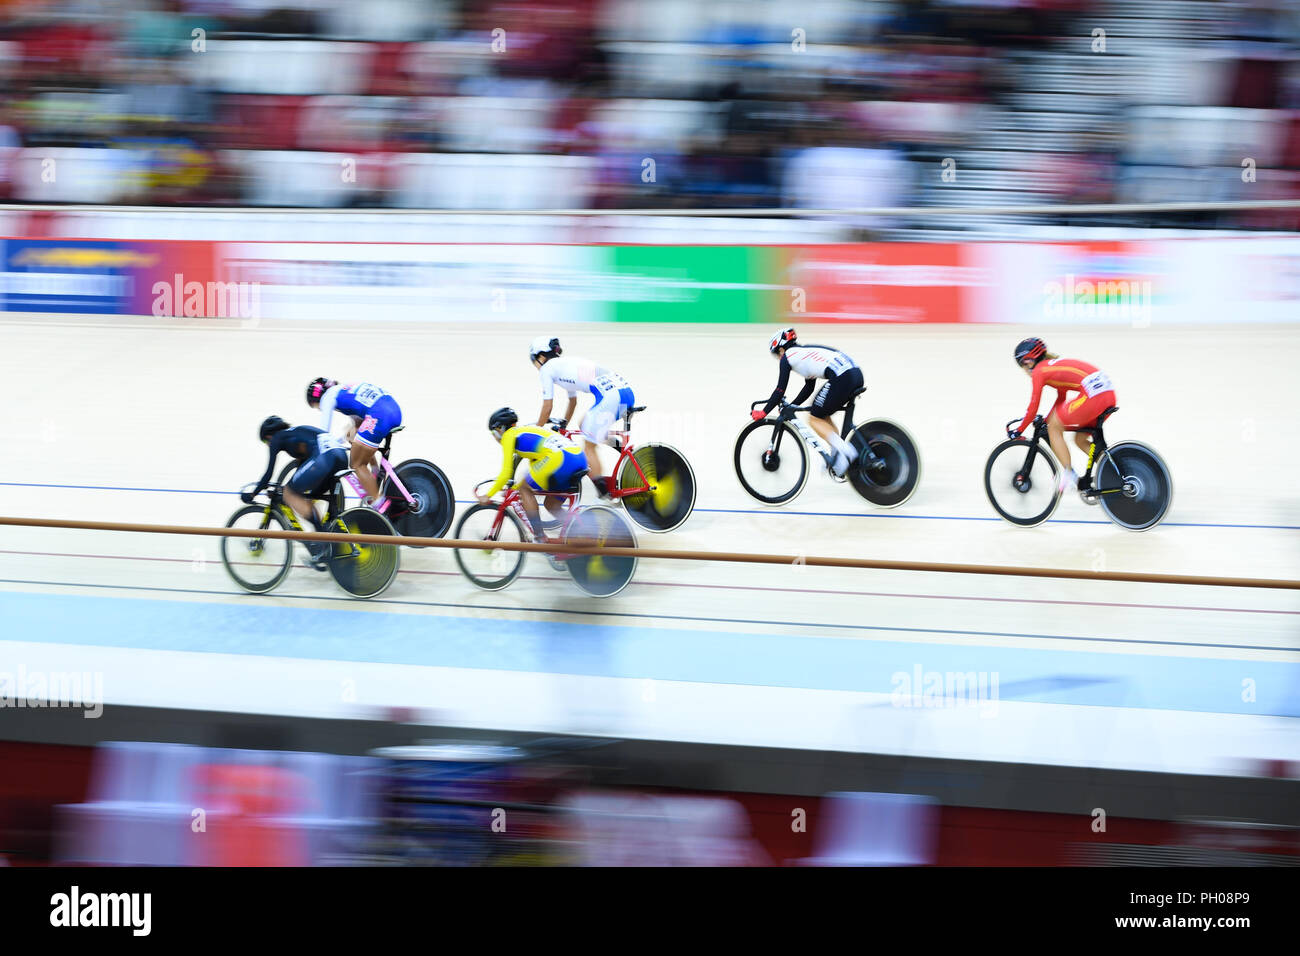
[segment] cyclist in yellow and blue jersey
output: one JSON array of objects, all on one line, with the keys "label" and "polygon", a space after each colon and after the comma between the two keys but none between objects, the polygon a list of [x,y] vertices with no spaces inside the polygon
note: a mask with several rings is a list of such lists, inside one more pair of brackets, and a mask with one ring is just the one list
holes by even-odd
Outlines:
[{"label": "cyclist in yellow and blue jersey", "polygon": [[479,503],[485,503],[509,483],[514,473],[516,454],[530,461],[529,472],[515,485],[538,541],[545,539],[544,527],[540,519],[537,494],[546,496],[548,510],[555,514],[564,501],[557,495],[574,491],[589,466],[582,446],[553,430],[534,425],[519,425],[517,412],[509,408],[501,408],[489,417],[489,429],[503,448],[503,466],[495,481],[485,494],[478,495]]}]

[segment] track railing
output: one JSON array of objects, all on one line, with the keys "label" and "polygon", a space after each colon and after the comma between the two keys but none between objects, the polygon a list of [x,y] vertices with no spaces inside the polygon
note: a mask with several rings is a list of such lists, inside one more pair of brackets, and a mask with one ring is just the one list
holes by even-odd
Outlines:
[{"label": "track railing", "polygon": [[1118,571],[1099,571],[927,562],[916,562],[825,556],[636,548],[610,548],[567,541],[562,544],[495,542],[488,546],[485,541],[418,537],[244,529],[90,521],[0,516],[0,525],[63,529],[217,537],[278,538],[303,541],[351,542],[374,545],[396,544],[423,547],[603,555],[647,559],[677,560],[925,572],[1224,587],[1300,590],[1300,580],[1294,580]]}]

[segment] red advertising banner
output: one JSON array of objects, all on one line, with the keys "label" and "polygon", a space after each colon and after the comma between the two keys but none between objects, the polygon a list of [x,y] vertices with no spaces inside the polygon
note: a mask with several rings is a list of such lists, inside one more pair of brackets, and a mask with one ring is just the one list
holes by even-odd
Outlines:
[{"label": "red advertising banner", "polygon": [[807,321],[908,323],[912,322],[962,322],[969,291],[990,281],[984,268],[967,262],[964,245],[944,243],[867,243],[857,244],[789,247],[786,274],[791,290],[790,319]]}]

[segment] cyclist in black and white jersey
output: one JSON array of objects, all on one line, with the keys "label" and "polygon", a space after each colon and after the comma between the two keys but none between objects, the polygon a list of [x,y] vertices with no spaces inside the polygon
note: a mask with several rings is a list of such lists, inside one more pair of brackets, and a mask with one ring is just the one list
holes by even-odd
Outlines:
[{"label": "cyclist in black and white jersey", "polygon": [[765,407],[751,412],[755,421],[766,417],[784,397],[792,371],[805,377],[805,384],[791,404],[802,405],[815,390],[820,379],[825,379],[813,402],[810,418],[812,429],[836,452],[833,459],[825,454],[829,474],[838,481],[844,481],[849,465],[857,457],[853,447],[841,436],[829,416],[844,408],[864,382],[861,370],[850,356],[838,350],[827,346],[798,343],[796,329],[786,327],[769,342],[769,351],[780,358],[778,385]]}]

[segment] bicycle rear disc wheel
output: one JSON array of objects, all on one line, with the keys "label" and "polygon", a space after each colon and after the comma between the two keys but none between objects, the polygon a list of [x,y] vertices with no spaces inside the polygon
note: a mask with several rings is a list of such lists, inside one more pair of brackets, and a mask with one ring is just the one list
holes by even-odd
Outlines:
[{"label": "bicycle rear disc wheel", "polygon": [[676,529],[691,515],[696,499],[696,482],[692,467],[680,452],[668,445],[653,443],[638,447],[630,458],[624,458],[616,479],[617,488],[623,489],[644,487],[638,465],[650,490],[623,496],[621,501],[629,516],[638,526],[652,533],[665,533]]},{"label": "bicycle rear disc wheel", "polygon": [[[909,500],[919,486],[921,467],[919,452],[913,439],[902,426],[888,420],[875,420],[853,427],[848,439],[858,454],[858,458],[849,469],[848,476],[855,490],[865,499],[882,508],[895,508]],[[865,452],[868,448],[886,464],[881,469],[871,470],[865,465]]]},{"label": "bicycle rear disc wheel", "polygon": [[735,443],[734,466],[740,484],[749,495],[764,504],[774,506],[787,503],[797,497],[806,485],[809,473],[807,448],[798,434],[788,423],[771,420],[754,421],[741,430]]},{"label": "bicycle rear disc wheel", "polygon": [[493,542],[522,543],[526,540],[521,522],[509,509],[501,517],[501,524],[494,528],[499,510],[497,505],[476,504],[465,511],[457,525],[454,537],[459,540],[484,541],[484,548],[454,548],[455,560],[461,571],[470,582],[483,590],[494,591],[503,589],[517,579],[522,570],[527,553],[523,551],[511,551],[490,547]]},{"label": "bicycle rear disc wheel", "polygon": [[[414,501],[410,503],[394,488],[389,488],[390,513],[394,527],[402,536],[441,538],[452,524],[455,504],[451,485],[445,474],[432,462],[415,459],[404,462],[395,469],[398,478]],[[424,547],[417,545],[407,545],[411,547]]]},{"label": "bicycle rear disc wheel", "polygon": [[[637,565],[637,557],[577,554],[567,558],[566,567],[578,587],[591,596],[601,598],[610,597],[622,591],[632,579]],[[584,509],[571,521],[565,535],[565,544],[584,544],[605,547],[621,547],[634,548],[636,544],[635,534],[631,526],[621,514],[606,506],[593,506]]]},{"label": "bicycle rear disc wheel", "polygon": [[1126,442],[1108,448],[1098,460],[1095,486],[1101,490],[1100,503],[1113,522],[1127,530],[1142,531],[1151,529],[1165,517],[1172,502],[1173,488],[1172,478],[1166,465],[1154,450],[1137,442]]},{"label": "bicycle rear disc wheel", "polygon": [[[386,591],[398,574],[401,551],[397,544],[374,544],[354,542],[341,542],[332,545],[329,569],[339,586],[354,596],[362,598],[373,598]],[[335,520],[349,533],[398,537],[391,523],[382,515],[369,508],[357,507],[344,512]]]},{"label": "bicycle rear disc wheel", "polygon": [[1028,439],[1019,438],[1006,441],[996,447],[987,460],[985,475],[986,494],[997,513],[1006,520],[1021,527],[1032,527],[1045,522],[1054,512],[1061,498],[1057,485],[1059,466],[1047,447],[1040,442],[1028,473],[1024,469],[1031,443]]},{"label": "bicycle rear disc wheel", "polygon": [[[288,574],[292,564],[294,543],[291,539],[271,538],[223,537],[220,542],[221,560],[227,572],[239,587],[252,593],[266,593],[278,586]],[[249,505],[235,512],[225,527],[243,530],[291,530],[288,521],[276,509],[263,505]]]}]

